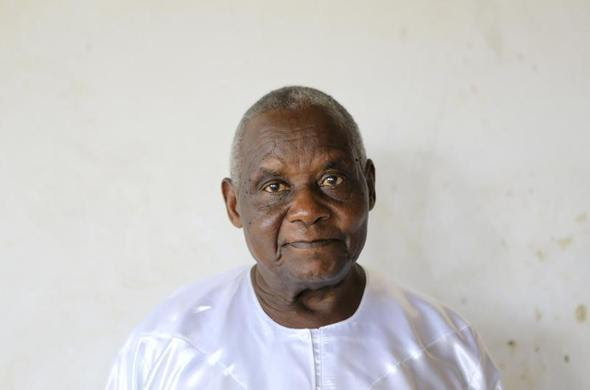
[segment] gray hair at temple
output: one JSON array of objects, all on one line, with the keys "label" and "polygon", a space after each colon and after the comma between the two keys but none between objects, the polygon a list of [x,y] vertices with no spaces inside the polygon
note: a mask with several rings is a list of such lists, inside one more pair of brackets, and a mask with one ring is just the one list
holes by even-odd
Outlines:
[{"label": "gray hair at temple", "polygon": [[243,116],[235,132],[230,155],[230,173],[233,185],[239,189],[241,158],[241,145],[249,120],[260,114],[274,110],[297,110],[312,107],[322,108],[337,124],[341,128],[349,131],[354,152],[364,166],[366,159],[366,153],[357,124],[347,110],[331,96],[319,90],[313,88],[300,86],[287,86],[267,93],[249,108]]}]

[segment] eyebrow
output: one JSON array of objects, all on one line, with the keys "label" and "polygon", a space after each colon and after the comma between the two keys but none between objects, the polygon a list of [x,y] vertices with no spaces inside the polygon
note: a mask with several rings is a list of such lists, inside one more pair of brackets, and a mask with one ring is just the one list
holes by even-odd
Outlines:
[{"label": "eyebrow", "polygon": [[343,166],[348,168],[351,165],[348,163],[344,162],[341,160],[331,160],[333,161],[329,161],[321,168],[324,170],[341,168]]},{"label": "eyebrow", "polygon": [[[285,161],[271,152],[266,155],[260,160],[258,168],[253,173],[251,177],[252,182],[257,183],[265,178],[274,177],[281,177],[285,174],[282,168],[287,165]],[[344,158],[347,154],[338,150],[334,151],[334,155],[319,168],[323,171],[333,169],[350,170],[354,168],[354,161]],[[275,167],[265,167],[265,161],[268,165],[272,165]]]},{"label": "eyebrow", "polygon": [[262,167],[256,172],[256,176],[280,176],[282,175],[282,171],[279,169],[271,169],[263,167]]},{"label": "eyebrow", "polygon": [[355,161],[349,160],[343,158],[339,158],[337,159],[332,159],[326,162],[322,167],[323,170],[336,169],[344,169],[349,170],[354,169],[355,165]]},{"label": "eyebrow", "polygon": [[259,169],[254,172],[251,178],[252,184],[255,185],[267,178],[280,177],[284,174],[283,173],[282,171],[278,169],[267,168],[263,167],[259,167]]}]

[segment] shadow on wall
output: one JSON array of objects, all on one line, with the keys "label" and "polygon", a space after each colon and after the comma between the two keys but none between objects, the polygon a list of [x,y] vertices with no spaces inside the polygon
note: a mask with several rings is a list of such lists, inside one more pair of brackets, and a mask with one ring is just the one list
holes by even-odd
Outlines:
[{"label": "shadow on wall", "polygon": [[[576,377],[568,354],[563,351],[563,341],[569,336],[556,329],[556,324],[541,320],[538,313],[530,314],[528,308],[535,306],[539,285],[526,287],[526,294],[521,293],[528,277],[519,254],[511,252],[509,242],[518,242],[519,237],[510,237],[510,231],[503,228],[502,223],[511,223],[510,206],[504,206],[506,189],[494,189],[486,178],[474,173],[478,167],[461,166],[430,150],[401,149],[373,154],[377,172],[377,204],[370,218],[369,238],[362,261],[372,268],[387,273],[389,277],[404,285],[437,298],[459,311],[478,329],[502,374],[506,389],[582,388],[582,378]],[[557,307],[561,302],[549,302],[548,307]],[[499,219],[498,213],[506,213]]]}]

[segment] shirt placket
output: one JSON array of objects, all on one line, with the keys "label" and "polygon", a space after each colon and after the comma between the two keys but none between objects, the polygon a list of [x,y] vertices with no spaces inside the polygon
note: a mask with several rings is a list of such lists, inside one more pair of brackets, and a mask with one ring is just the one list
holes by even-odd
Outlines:
[{"label": "shirt placket", "polygon": [[321,333],[320,329],[310,329],[311,337],[312,347],[314,362],[315,390],[322,390],[322,368]]}]

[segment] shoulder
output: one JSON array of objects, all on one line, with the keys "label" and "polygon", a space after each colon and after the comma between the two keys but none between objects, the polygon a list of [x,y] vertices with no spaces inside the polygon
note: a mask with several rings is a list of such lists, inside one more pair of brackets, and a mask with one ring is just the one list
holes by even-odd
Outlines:
[{"label": "shoulder", "polygon": [[379,316],[388,323],[394,324],[396,328],[409,331],[415,335],[419,335],[424,342],[432,342],[448,334],[460,333],[464,329],[469,328],[470,324],[456,312],[432,298],[404,287],[385,277],[369,269],[367,273],[367,307],[365,308],[370,316]]},{"label": "shoulder", "polygon": [[150,383],[156,378],[166,377],[165,371],[171,367],[178,367],[183,360],[197,362],[201,360],[206,361],[212,352],[211,344],[223,334],[215,334],[215,330],[222,324],[236,297],[243,288],[244,279],[249,275],[249,267],[243,266],[180,288],[166,299],[133,330],[120,350],[112,367],[108,389],[124,389],[133,388],[128,383],[142,384]]},{"label": "shoulder", "polygon": [[[455,311],[428,296],[410,290],[379,276],[373,272],[369,272],[367,292],[370,303],[367,308],[368,316],[375,316],[375,322],[383,324],[379,332],[397,348],[392,366],[396,369],[391,372],[386,371],[378,382],[380,386],[373,387],[376,389],[385,384],[389,385],[405,371],[413,372],[428,367],[450,383],[460,383],[469,389],[501,389],[500,376],[480,337],[471,324]],[[441,361],[446,369],[441,372]]]},{"label": "shoulder", "polygon": [[242,266],[179,288],[152,311],[146,318],[133,332],[144,334],[154,333],[159,335],[166,334],[175,335],[182,338],[194,333],[195,325],[210,321],[216,317],[223,314],[241,288],[245,278],[249,275],[249,267]]}]

